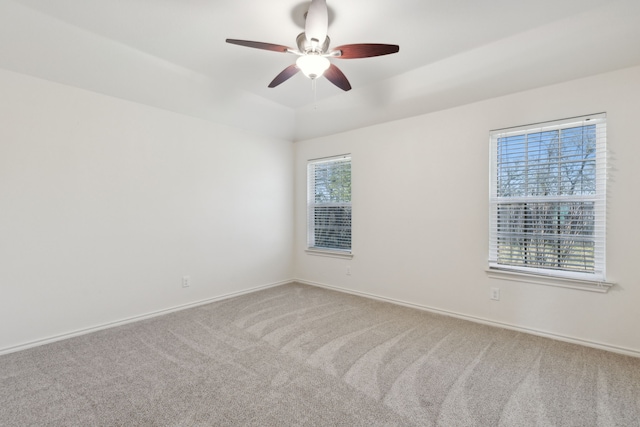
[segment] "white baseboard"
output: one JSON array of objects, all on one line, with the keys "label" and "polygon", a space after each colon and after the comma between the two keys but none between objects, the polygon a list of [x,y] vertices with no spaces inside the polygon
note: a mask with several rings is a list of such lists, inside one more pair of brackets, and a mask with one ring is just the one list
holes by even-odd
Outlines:
[{"label": "white baseboard", "polygon": [[259,286],[211,298],[131,317],[117,321],[107,323],[29,342],[18,345],[0,349],[0,355],[11,353],[46,344],[90,333],[147,319],[178,311],[203,305],[266,289],[294,282],[324,288],[417,309],[434,313],[441,314],[474,322],[544,337],[561,341],[599,349],[634,357],[640,357],[640,351],[631,349],[563,335],[491,320],[404,301],[377,295],[366,292],[353,290],[331,285],[299,279],[292,279]]},{"label": "white baseboard", "polygon": [[30,348],[55,342],[82,335],[139,321],[203,305],[254,292],[286,284],[294,282],[294,279],[259,286],[240,291],[230,293],[194,302],[176,306],[140,315],[81,329],[66,333],[32,341],[14,346],[4,348],[0,348],[0,355],[16,352]]},{"label": "white baseboard", "polygon": [[346,288],[298,279],[294,279],[297,283],[324,288],[377,300],[391,303],[434,313],[441,314],[486,325],[498,327],[570,343],[608,351],[625,355],[640,358],[640,351],[631,349],[582,339],[549,332],[491,320],[483,318],[450,311],[404,301],[377,295],[366,292],[347,289]]}]

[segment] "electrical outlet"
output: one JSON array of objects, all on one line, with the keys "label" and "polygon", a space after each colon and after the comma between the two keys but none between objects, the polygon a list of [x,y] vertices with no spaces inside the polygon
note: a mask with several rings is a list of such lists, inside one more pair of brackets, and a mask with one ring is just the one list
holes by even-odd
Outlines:
[{"label": "electrical outlet", "polygon": [[351,275],[351,267],[352,266],[348,265],[346,267],[346,275]]},{"label": "electrical outlet", "polygon": [[185,288],[190,286],[190,276],[183,276],[182,281],[182,287]]},{"label": "electrical outlet", "polygon": [[490,288],[490,299],[492,300],[496,300],[496,301],[500,300],[500,289],[495,287],[491,287],[493,288]]}]

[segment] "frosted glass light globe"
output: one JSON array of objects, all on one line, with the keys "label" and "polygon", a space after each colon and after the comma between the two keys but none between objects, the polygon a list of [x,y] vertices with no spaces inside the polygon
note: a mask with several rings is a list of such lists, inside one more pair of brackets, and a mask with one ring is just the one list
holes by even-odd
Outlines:
[{"label": "frosted glass light globe", "polygon": [[297,67],[310,79],[315,79],[321,76],[330,66],[330,61],[326,57],[315,54],[306,54],[298,58],[296,62]]}]

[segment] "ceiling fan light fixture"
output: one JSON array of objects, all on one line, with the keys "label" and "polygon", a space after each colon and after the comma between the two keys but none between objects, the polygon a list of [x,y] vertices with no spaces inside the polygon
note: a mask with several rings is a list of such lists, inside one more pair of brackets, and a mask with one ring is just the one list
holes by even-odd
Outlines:
[{"label": "ceiling fan light fixture", "polygon": [[296,62],[296,66],[302,71],[304,75],[313,80],[321,76],[330,66],[330,61],[325,57],[318,54],[306,54],[298,58]]}]

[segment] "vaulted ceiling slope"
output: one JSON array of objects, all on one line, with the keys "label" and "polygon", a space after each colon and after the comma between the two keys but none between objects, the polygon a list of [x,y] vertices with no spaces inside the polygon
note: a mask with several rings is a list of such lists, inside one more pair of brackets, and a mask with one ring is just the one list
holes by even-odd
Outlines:
[{"label": "vaulted ceiling slope", "polygon": [[330,12],[329,34],[333,45],[357,43],[388,43],[400,45],[400,53],[383,57],[342,61],[334,59],[349,78],[354,89],[345,93],[321,78],[314,93],[310,82],[300,73],[273,90],[266,85],[296,58],[289,55],[225,44],[226,37],[295,46],[295,36],[303,30],[306,1],[212,0],[0,0],[0,67],[33,76],[286,139],[301,140],[460,105],[471,102],[640,64],[640,0],[539,0],[535,2],[515,2],[511,0],[372,0],[328,1]]}]

